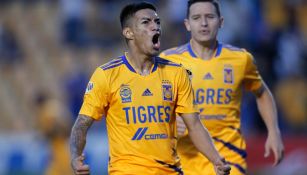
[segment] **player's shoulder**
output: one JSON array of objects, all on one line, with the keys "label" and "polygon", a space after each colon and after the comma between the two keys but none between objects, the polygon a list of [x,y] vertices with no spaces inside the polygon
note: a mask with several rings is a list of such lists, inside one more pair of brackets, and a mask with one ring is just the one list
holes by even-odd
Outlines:
[{"label": "player's shoulder", "polygon": [[180,64],[175,63],[169,60],[162,58],[158,56],[155,58],[155,60],[158,65],[176,67],[182,67],[182,65]]},{"label": "player's shoulder", "polygon": [[251,57],[251,53],[246,50],[245,48],[241,48],[230,44],[222,44],[223,46],[223,51],[225,52],[223,52],[225,56],[231,55],[239,59],[246,59],[247,57]]},{"label": "player's shoulder", "polygon": [[161,52],[160,56],[163,56],[161,57],[166,56],[166,57],[169,56],[180,55],[184,53],[185,52],[187,52],[189,48],[188,49],[188,44],[190,43],[188,43],[175,47],[173,47],[169,49],[164,50],[166,51]]},{"label": "player's shoulder", "polygon": [[119,57],[111,59],[106,63],[98,67],[100,68],[100,69],[105,71],[111,69],[121,66],[123,63],[124,65],[124,61],[122,56]]},{"label": "player's shoulder", "polygon": [[243,65],[250,64],[256,64],[256,61],[251,53],[244,48],[240,48],[229,44],[223,44],[223,57],[225,57],[227,59],[231,59],[236,62],[238,63],[242,63]]},{"label": "player's shoulder", "polygon": [[246,49],[239,47],[229,44],[225,44],[223,43],[222,45],[224,50],[228,52],[229,53],[238,55],[242,55],[246,54],[247,50],[246,52]]},{"label": "player's shoulder", "polygon": [[187,70],[180,64],[178,64],[169,60],[159,57],[156,57],[156,63],[161,70],[167,72],[167,74],[176,74],[174,75],[179,74],[186,73]]}]

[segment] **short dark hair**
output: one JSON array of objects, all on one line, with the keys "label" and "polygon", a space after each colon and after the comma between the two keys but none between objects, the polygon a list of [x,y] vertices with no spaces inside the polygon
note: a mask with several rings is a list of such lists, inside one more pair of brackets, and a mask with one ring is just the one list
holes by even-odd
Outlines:
[{"label": "short dark hair", "polygon": [[221,15],[220,10],[220,6],[218,1],[216,0],[188,0],[187,7],[187,18],[189,18],[190,12],[190,8],[192,4],[199,2],[209,2],[213,4],[216,9],[217,14],[220,18]]},{"label": "short dark hair", "polygon": [[120,15],[120,19],[121,27],[123,28],[127,26],[127,21],[133,16],[134,16],[137,11],[144,9],[150,9],[154,11],[156,11],[156,9],[154,5],[150,3],[146,2],[140,2],[138,3],[132,3],[125,6],[122,10]]}]

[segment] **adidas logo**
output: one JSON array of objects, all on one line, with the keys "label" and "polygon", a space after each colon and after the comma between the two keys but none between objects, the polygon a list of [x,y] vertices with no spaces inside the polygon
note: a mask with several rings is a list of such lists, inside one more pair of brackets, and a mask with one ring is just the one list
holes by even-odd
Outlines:
[{"label": "adidas logo", "polygon": [[208,73],[202,78],[205,80],[212,80],[213,78],[211,74],[209,73]]},{"label": "adidas logo", "polygon": [[148,88],[143,92],[142,96],[153,96],[153,95],[149,89]]}]

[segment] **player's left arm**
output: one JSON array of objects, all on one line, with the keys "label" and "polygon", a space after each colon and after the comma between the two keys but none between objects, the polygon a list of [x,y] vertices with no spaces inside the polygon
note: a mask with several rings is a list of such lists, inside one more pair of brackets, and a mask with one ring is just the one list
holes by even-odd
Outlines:
[{"label": "player's left arm", "polygon": [[256,96],[257,106],[262,118],[263,119],[268,131],[268,136],[265,145],[265,152],[264,156],[267,157],[270,155],[270,151],[272,150],[274,154],[275,159],[274,166],[280,163],[283,158],[284,146],[281,137],[280,131],[278,126],[278,122],[277,111],[274,99],[269,89],[264,82],[261,77],[258,71],[256,63],[253,57],[250,53],[246,52],[246,63],[244,75],[244,85],[246,89],[252,92]]},{"label": "player's left arm", "polygon": [[275,103],[275,101],[272,94],[269,89],[263,81],[262,80],[262,85],[257,91],[253,92],[256,97],[256,98],[258,109],[265,124],[267,128],[268,132],[268,136],[265,145],[265,152],[264,157],[268,157],[270,154],[271,149],[273,153],[275,158],[274,165],[275,166],[280,163],[283,158],[284,147],[281,136],[279,127],[278,126],[277,111]]},{"label": "player's left arm", "polygon": [[193,113],[189,114],[180,114],[184,122],[187,127],[189,136],[196,148],[213,163],[215,170],[218,175],[226,175],[230,173],[230,167],[226,162],[224,158],[222,158],[216,149],[214,145],[211,137],[207,129],[204,127],[199,118],[198,113]]}]

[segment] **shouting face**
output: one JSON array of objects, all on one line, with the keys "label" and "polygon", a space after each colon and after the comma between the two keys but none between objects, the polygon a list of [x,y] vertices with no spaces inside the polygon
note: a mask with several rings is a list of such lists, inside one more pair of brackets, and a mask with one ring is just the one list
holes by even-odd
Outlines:
[{"label": "shouting face", "polygon": [[134,14],[134,16],[129,20],[131,20],[128,26],[129,27],[124,28],[123,33],[127,40],[129,45],[139,52],[146,55],[153,56],[157,55],[159,53],[160,45],[160,39],[161,31],[160,20],[157,14],[154,10],[148,9],[143,9],[138,11]]}]

